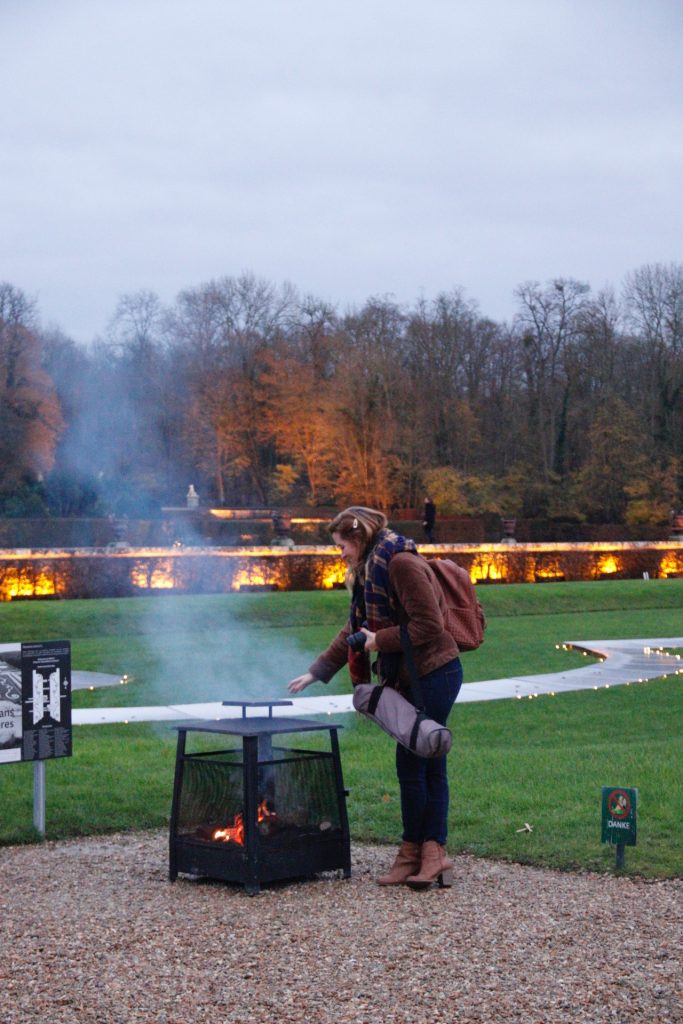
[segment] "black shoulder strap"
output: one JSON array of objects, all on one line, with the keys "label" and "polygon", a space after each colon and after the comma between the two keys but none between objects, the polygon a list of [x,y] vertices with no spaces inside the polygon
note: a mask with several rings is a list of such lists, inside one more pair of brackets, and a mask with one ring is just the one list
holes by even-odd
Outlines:
[{"label": "black shoulder strap", "polygon": [[401,625],[400,630],[401,644],[407,667],[409,672],[411,685],[411,692],[413,699],[413,703],[418,710],[424,711],[424,701],[414,659],[413,646],[406,625]]}]

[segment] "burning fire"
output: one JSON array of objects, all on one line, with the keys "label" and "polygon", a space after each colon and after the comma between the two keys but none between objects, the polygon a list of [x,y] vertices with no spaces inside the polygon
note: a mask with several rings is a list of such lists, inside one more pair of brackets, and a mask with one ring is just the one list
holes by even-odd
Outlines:
[{"label": "burning fire", "polygon": [[175,585],[173,574],[173,563],[171,559],[156,560],[148,565],[140,561],[136,562],[131,572],[131,581],[136,588],[153,589],[173,589]]},{"label": "burning fire", "polygon": [[11,600],[18,597],[42,597],[51,596],[56,593],[55,580],[42,570],[35,573],[24,570],[20,570],[11,566],[5,573],[2,579],[1,588],[1,600]]},{"label": "burning fire", "polygon": [[346,568],[344,562],[340,560],[333,565],[325,567],[320,578],[320,586],[324,589],[331,589],[337,584],[344,584],[346,576]]},{"label": "burning fire", "polygon": [[[269,509],[253,510],[247,509],[234,509],[212,508],[208,511],[212,517],[223,520],[240,520],[242,519],[266,522],[272,520],[272,511]],[[328,521],[326,517],[297,517],[291,517],[292,524],[311,525],[317,525]]]},{"label": "burning fire", "polygon": [[678,575],[683,574],[683,555],[679,556],[672,552],[664,556],[660,563],[660,574],[661,578],[673,577]]},{"label": "burning fire", "polygon": [[560,580],[564,579],[564,573],[559,558],[547,558],[542,560],[531,560],[527,574],[527,582],[533,582],[537,579],[548,580]]},{"label": "burning fire", "polygon": [[251,566],[240,568],[234,575],[231,585],[232,591],[238,591],[244,587],[258,587],[277,586],[280,582],[278,576],[277,568],[275,566],[269,571],[262,566],[257,565]]},{"label": "burning fire", "polygon": [[486,555],[482,554],[475,558],[470,568],[470,576],[473,583],[485,580],[504,580],[507,574],[507,570],[505,560],[494,554]]},{"label": "burning fire", "polygon": [[598,572],[601,574],[608,575],[616,573],[621,570],[621,565],[618,559],[613,555],[610,554],[601,556],[598,562]]},{"label": "burning fire", "polygon": [[[238,813],[233,820],[233,824],[225,828],[213,830],[212,839],[216,841],[233,842],[243,846],[245,837],[244,818],[242,813]],[[258,805],[257,816],[257,823],[259,824],[267,820],[277,819],[277,815],[267,807],[267,803],[265,799]]]}]

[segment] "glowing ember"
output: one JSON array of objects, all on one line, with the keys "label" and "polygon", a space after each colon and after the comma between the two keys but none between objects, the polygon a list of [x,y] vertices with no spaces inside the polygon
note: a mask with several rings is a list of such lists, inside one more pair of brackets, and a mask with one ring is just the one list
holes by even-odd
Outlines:
[{"label": "glowing ember", "polygon": [[[212,837],[213,841],[234,842],[243,846],[244,844],[245,831],[243,813],[238,813],[233,820],[233,824],[225,828],[213,830]],[[275,812],[269,810],[265,799],[258,805],[257,816],[257,823],[259,824],[267,820],[277,819]]]}]

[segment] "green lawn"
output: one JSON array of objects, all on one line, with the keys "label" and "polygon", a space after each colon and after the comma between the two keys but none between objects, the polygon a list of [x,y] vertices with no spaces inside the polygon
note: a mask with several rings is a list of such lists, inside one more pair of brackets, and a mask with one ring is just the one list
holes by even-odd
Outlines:
[{"label": "green lawn", "polygon": [[[626,850],[626,871],[653,877],[683,875],[681,824],[683,813],[680,779],[683,679],[675,677],[643,684],[520,701],[457,704],[450,719],[456,740],[449,761],[452,791],[451,850],[570,869],[613,870],[615,850],[600,843],[600,795],[603,784],[639,788],[638,846]],[[130,674],[130,685],[74,694],[74,707],[221,699],[286,697],[286,681],[303,670],[344,621],[347,599],[343,591],[327,592],[12,603],[0,606],[0,642],[70,638],[75,668]],[[484,647],[463,656],[466,681],[572,668],[587,663],[580,654],[555,649],[563,640],[682,635],[683,580],[632,581],[486,586],[478,590],[489,621]],[[74,757],[47,763],[47,836],[51,838],[167,825],[175,754],[175,731],[167,724],[78,727],[74,730]],[[391,740],[364,719],[342,715],[341,748],[352,830],[355,839],[393,843],[399,833],[399,810]],[[33,841],[31,765],[0,765],[0,843]],[[306,694],[347,691],[349,683],[343,671],[328,689],[312,688]],[[534,831],[517,832],[527,821]]]}]

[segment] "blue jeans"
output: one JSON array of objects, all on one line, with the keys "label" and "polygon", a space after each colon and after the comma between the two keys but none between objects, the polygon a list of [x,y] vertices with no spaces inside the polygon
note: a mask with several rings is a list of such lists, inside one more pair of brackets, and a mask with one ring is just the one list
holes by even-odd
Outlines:
[{"label": "blue jeans", "polygon": [[[400,745],[396,747],[396,767],[400,790],[403,831],[403,840],[420,844],[428,840],[434,840],[443,846],[446,842],[449,799],[446,757],[427,759],[418,757]],[[463,675],[460,659],[456,658],[420,679],[427,716],[444,725],[461,688]]]}]

